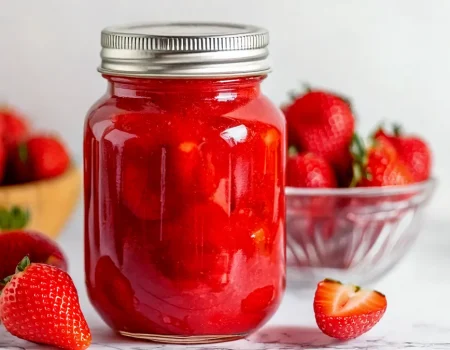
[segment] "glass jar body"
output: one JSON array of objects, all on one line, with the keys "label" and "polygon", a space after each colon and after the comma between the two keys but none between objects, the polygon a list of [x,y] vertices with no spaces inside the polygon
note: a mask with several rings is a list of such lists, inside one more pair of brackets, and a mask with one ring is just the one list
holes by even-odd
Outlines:
[{"label": "glass jar body", "polygon": [[107,77],[109,84],[108,92],[90,109],[85,124],[84,149],[85,242],[85,265],[88,294],[94,306],[108,325],[122,334],[132,336],[143,335],[150,340],[174,342],[205,342],[242,337],[264,324],[278,308],[285,286],[285,210],[284,193],[285,121],[278,109],[260,92],[261,77],[220,80],[156,79]]}]

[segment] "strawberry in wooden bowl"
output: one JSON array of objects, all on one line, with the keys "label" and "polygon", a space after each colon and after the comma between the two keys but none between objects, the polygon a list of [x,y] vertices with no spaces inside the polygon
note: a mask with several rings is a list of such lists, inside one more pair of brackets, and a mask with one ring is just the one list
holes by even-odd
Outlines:
[{"label": "strawberry in wooden bowl", "polygon": [[282,108],[286,116],[289,148],[286,172],[286,202],[288,282],[298,285],[312,287],[320,280],[329,276],[342,280],[352,280],[359,284],[369,283],[384,275],[404,256],[419,234],[422,215],[425,207],[433,192],[435,181],[431,176],[432,156],[428,144],[421,137],[401,134],[397,127],[392,133],[385,129],[379,129],[367,138],[360,137],[356,130],[356,120],[349,99],[327,91],[308,89],[304,94],[295,96],[293,101]]},{"label": "strawberry in wooden bowl", "polygon": [[73,163],[66,147],[60,138],[50,133],[34,131],[25,118],[14,109],[5,107],[0,109],[0,233],[20,229],[34,230],[42,232],[53,238],[57,236],[72,212],[79,198],[81,187],[81,175],[79,170]]}]

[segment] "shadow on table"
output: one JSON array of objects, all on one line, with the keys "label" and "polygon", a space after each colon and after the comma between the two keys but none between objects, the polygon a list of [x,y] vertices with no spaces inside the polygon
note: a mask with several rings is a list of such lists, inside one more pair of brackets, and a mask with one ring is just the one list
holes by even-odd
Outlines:
[{"label": "shadow on table", "polygon": [[[129,348],[143,343],[144,342],[131,338],[123,337],[106,327],[95,329],[92,330],[93,337],[93,341],[92,345],[97,346],[101,346],[102,349],[107,350],[121,350],[125,348]],[[147,344],[152,344],[151,342]]]},{"label": "shadow on table", "polygon": [[[346,344],[325,336],[318,328],[295,326],[268,326],[244,340],[234,342],[210,344],[206,345],[193,345],[188,348],[200,350],[234,349],[268,349],[267,345],[271,344],[269,349],[315,349],[331,348],[338,344]],[[187,347],[180,345],[161,344],[123,337],[118,335],[106,328],[93,330],[94,337],[93,350],[99,349],[106,350],[126,350],[130,349],[134,350],[173,349],[186,349]],[[261,343],[261,347],[257,346]]]},{"label": "shadow on table", "polygon": [[318,347],[324,347],[335,344],[342,343],[325,335],[317,328],[296,326],[268,326],[247,338],[252,342],[268,344],[277,344],[294,345],[311,348]]}]

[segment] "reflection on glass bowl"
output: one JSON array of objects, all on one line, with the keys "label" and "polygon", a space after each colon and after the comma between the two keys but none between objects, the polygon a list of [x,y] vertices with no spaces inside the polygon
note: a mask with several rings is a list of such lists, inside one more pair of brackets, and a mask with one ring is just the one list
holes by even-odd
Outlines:
[{"label": "reflection on glass bowl", "polygon": [[404,186],[368,188],[326,189],[286,188],[286,203],[288,284],[297,287],[315,287],[318,281],[326,277],[358,284],[368,284],[383,276],[402,259],[417,237],[421,227],[423,210],[431,196],[436,184],[435,178],[425,182]]}]

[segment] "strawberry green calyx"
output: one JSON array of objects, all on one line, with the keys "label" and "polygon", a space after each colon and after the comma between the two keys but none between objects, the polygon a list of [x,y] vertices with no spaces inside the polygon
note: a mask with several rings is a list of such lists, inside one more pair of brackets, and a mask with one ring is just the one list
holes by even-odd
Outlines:
[{"label": "strawberry green calyx", "polygon": [[402,127],[400,124],[395,124],[397,123],[393,124],[393,132],[396,137],[397,137],[401,136],[403,132]]},{"label": "strawberry green calyx", "polygon": [[19,273],[25,271],[26,268],[31,264],[30,260],[28,256],[25,256],[19,263],[16,268],[16,273]]},{"label": "strawberry green calyx", "polygon": [[5,231],[22,229],[26,227],[30,219],[30,212],[26,209],[21,208],[17,206],[13,206],[10,210],[6,209],[7,208],[0,207],[0,231],[4,230]]},{"label": "strawberry green calyx", "polygon": [[11,229],[21,229],[27,226],[28,223],[30,219],[30,214],[29,210],[25,209],[23,209],[17,206],[13,206],[10,211],[10,219]]},{"label": "strawberry green calyx", "polygon": [[[25,256],[19,263],[16,268],[15,274],[17,274],[21,272],[23,272],[29,267],[31,263],[29,257],[27,256]],[[14,276],[15,275],[10,275],[12,276],[9,276],[0,281],[0,285],[1,289],[7,285],[7,283],[9,283]]]},{"label": "strawberry green calyx", "polygon": [[301,87],[302,85],[302,90],[301,92],[295,89],[290,90],[287,94],[291,101],[289,102],[293,102],[299,98],[305,95],[314,91],[309,83],[300,83]]},{"label": "strawberry green calyx", "polygon": [[2,291],[6,285],[10,282],[13,277],[13,275],[7,277],[2,280],[0,280],[0,296],[2,293]]},{"label": "strawberry green calyx", "polygon": [[[344,284],[340,281],[329,278],[325,278],[322,282],[329,283],[333,283],[341,285],[343,285]],[[355,293],[361,290],[362,288],[360,286],[356,285],[352,285],[353,289],[353,290]]]},{"label": "strawberry green calyx", "polygon": [[352,137],[352,142],[350,146],[350,151],[354,159],[354,160],[358,161],[362,163],[367,163],[367,157],[366,148],[363,140],[358,134],[354,133]]},{"label": "strawberry green calyx", "polygon": [[27,146],[25,142],[23,142],[18,145],[18,152],[19,158],[22,163],[26,163],[28,159],[28,150]]},{"label": "strawberry green calyx", "polygon": [[13,276],[12,274],[11,276],[9,276],[5,278],[1,281],[0,282],[0,286],[2,287],[6,286],[7,283],[9,283]]},{"label": "strawberry green calyx", "polygon": [[289,90],[287,94],[290,100],[290,102],[292,102],[296,100],[299,96],[299,93],[298,92],[294,90]]},{"label": "strawberry green calyx", "polygon": [[350,152],[353,158],[353,177],[351,183],[349,187],[354,187],[364,178],[371,180],[371,174],[368,173],[366,169],[368,161],[368,156],[365,144],[361,137],[355,133],[352,138],[352,141],[350,147]]},{"label": "strawberry green calyx", "polygon": [[339,281],[334,279],[329,278],[325,278],[323,281],[323,282],[332,283],[343,284]]},{"label": "strawberry green calyx", "polygon": [[303,84],[303,89],[305,94],[314,91],[312,87],[309,83],[303,83],[302,86]]}]

